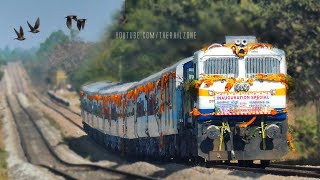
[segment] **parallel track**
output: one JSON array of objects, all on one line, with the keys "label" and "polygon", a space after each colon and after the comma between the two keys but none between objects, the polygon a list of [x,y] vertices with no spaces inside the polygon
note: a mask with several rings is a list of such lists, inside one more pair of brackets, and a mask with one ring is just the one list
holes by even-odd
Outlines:
[{"label": "parallel track", "polygon": [[[32,154],[30,145],[31,146],[33,146],[28,143],[28,137],[26,137],[28,132],[26,132],[27,129],[32,132],[34,132],[32,136],[33,137],[33,141],[37,141],[37,144],[41,145],[42,147],[47,145],[44,140],[38,141],[38,139],[42,139],[42,134],[39,133],[34,123],[34,121],[30,121],[29,116],[29,115],[22,116],[22,115],[18,116],[18,112],[13,110],[13,104],[9,99],[7,95],[6,100],[15,123],[17,125],[17,129],[20,139],[22,148],[26,158],[28,162],[33,164],[36,165],[41,166],[47,169],[53,173],[57,175],[61,176],[67,179],[77,179],[65,173],[60,170],[52,168],[46,164],[42,164],[42,162],[36,162],[40,160],[32,158],[36,155]],[[42,148],[41,153],[42,151],[41,157],[48,154],[51,154],[50,149],[48,149]],[[54,158],[47,156],[46,155],[46,159],[50,158],[51,163],[57,163]],[[26,113],[26,111],[22,109],[21,113],[22,112]],[[20,121],[24,120],[24,122],[23,123]],[[18,106],[21,106],[20,102]],[[24,128],[26,127],[26,124],[28,128]],[[23,119],[21,118],[26,117]]]},{"label": "parallel track", "polygon": [[[38,97],[34,91],[32,93],[34,97],[38,100],[44,105],[50,109],[51,109],[62,116],[63,117],[68,121],[79,128],[80,129],[84,131],[82,126],[81,126],[72,120],[72,118],[71,118],[57,108],[52,105],[44,100],[44,99]],[[80,117],[81,116],[72,111],[67,108],[63,107],[70,112],[71,112]],[[45,96],[44,94],[43,96]]]},{"label": "parallel track", "polygon": [[45,97],[51,98],[50,99],[51,101],[57,105],[61,107],[74,114],[78,116],[81,116],[81,114],[77,112],[74,111],[74,110],[67,108],[68,107],[60,103],[54,99],[48,96]]}]

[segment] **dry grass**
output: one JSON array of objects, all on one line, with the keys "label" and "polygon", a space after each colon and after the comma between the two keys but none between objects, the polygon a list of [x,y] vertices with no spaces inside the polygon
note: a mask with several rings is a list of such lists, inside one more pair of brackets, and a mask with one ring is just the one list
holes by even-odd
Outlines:
[{"label": "dry grass", "polygon": [[63,98],[70,99],[78,98],[78,96],[77,92],[73,91],[69,91],[67,90],[59,91],[59,89],[56,93],[57,95]]},{"label": "dry grass", "polygon": [[45,118],[49,121],[50,125],[59,131],[61,136],[64,137],[64,134],[62,133],[62,129],[58,122],[52,118],[49,114],[43,112],[43,114],[44,118]]},{"label": "dry grass", "polygon": [[7,154],[5,150],[5,146],[4,141],[2,125],[2,120],[0,120],[0,180],[4,180],[8,179],[7,168],[6,160]]},{"label": "dry grass", "polygon": [[290,153],[284,158],[287,160],[295,162],[293,163],[309,164],[313,164],[315,162],[320,160],[319,154],[317,151],[317,147],[319,142],[317,142],[317,127],[316,108],[314,103],[311,102],[303,106],[295,106],[291,103],[288,103],[289,113],[288,111],[288,116],[289,121],[290,131],[293,137],[294,143],[297,150],[297,154]]}]

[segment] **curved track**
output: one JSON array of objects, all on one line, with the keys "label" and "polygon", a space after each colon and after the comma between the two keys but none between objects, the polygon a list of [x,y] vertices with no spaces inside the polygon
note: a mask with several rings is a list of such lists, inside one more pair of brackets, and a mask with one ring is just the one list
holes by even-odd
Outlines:
[{"label": "curved track", "polygon": [[21,85],[21,80],[14,72],[10,72],[11,78],[12,78],[16,88],[12,95],[7,94],[6,98],[8,105],[18,129],[19,136],[21,140],[21,145],[25,154],[27,161],[35,165],[40,166],[47,169],[56,175],[61,176],[67,179],[88,179],[92,178],[97,179],[103,179],[107,178],[116,179],[154,179],[156,178],[134,174],[110,168],[89,164],[76,164],[69,162],[65,161],[58,155],[50,144],[46,139],[41,130],[37,124],[42,118],[38,111],[34,109],[32,105],[26,105],[27,103],[21,101],[21,97],[24,91]]}]

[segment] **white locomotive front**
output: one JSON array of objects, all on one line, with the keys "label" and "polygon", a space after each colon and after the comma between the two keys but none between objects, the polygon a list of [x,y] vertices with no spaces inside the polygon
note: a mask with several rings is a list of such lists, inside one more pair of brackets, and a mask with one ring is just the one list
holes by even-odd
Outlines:
[{"label": "white locomotive front", "polygon": [[251,36],[226,36],[226,45],[214,44],[195,53],[194,66],[190,67],[195,69],[195,77],[198,95],[194,100],[194,107],[192,111],[193,118],[198,120],[198,152],[200,156],[208,160],[231,160],[235,159],[240,160],[250,161],[259,159],[262,160],[278,159],[287,153],[287,127],[286,92],[288,87],[287,80],[287,71],[284,51],[272,47],[270,44],[258,43],[255,37]]}]

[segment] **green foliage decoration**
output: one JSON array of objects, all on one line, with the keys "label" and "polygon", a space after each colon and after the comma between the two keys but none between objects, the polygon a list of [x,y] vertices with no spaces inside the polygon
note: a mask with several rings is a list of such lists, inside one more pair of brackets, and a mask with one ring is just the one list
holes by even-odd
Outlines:
[{"label": "green foliage decoration", "polygon": [[184,82],[183,87],[184,87],[184,91],[187,93],[194,99],[197,97],[198,91],[199,90],[197,86],[199,84],[199,80],[189,79],[188,80]]}]

